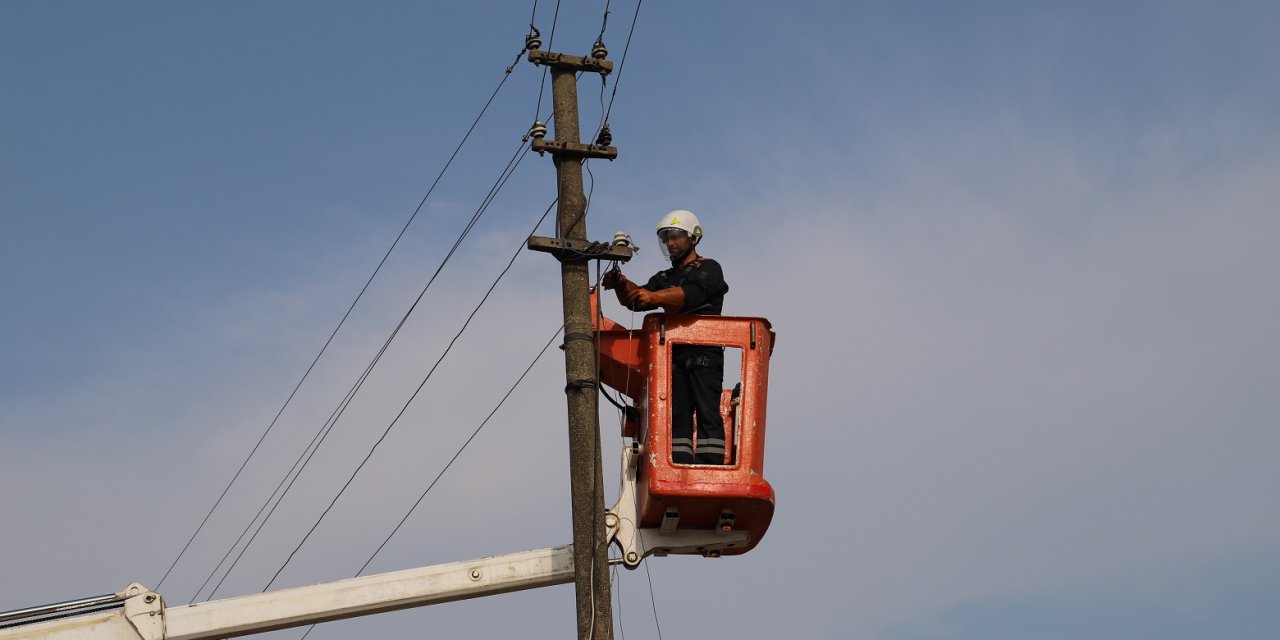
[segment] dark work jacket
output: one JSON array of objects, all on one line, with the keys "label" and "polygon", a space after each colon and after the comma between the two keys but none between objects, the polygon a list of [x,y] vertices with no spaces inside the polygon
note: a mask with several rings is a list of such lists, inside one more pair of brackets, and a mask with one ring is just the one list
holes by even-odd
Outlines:
[{"label": "dark work jacket", "polygon": [[[724,297],[729,288],[724,279],[721,265],[713,259],[700,257],[689,264],[661,271],[654,275],[642,288],[651,291],[656,291],[680,286],[684,290],[685,301],[680,313],[702,315],[721,315]],[[702,356],[698,363],[702,366],[722,366],[723,349],[719,347],[684,345],[676,345],[675,354],[678,366],[682,361]],[[707,356],[711,358],[711,362],[706,361]]]},{"label": "dark work jacket", "polygon": [[721,315],[724,297],[729,288],[724,279],[721,267],[715,260],[701,257],[686,265],[675,267],[656,273],[642,288],[651,291],[657,291],[670,288],[679,287],[684,291],[685,301],[680,313],[704,315]]}]

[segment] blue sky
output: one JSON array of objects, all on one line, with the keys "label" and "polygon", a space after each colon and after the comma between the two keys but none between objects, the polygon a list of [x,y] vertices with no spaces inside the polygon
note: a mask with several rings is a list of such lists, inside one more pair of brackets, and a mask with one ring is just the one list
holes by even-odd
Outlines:
[{"label": "blue sky", "polygon": [[[777,330],[766,473],[779,495],[771,532],[750,555],[717,561],[669,557],[617,577],[616,616],[628,637],[793,636],[828,638],[1272,637],[1280,628],[1274,609],[1280,541],[1275,459],[1280,450],[1278,270],[1280,126],[1280,12],[1271,3],[713,2],[643,4],[610,117],[619,160],[591,163],[593,238],[628,229],[644,248],[626,272],[637,279],[661,267],[650,224],[670,208],[695,210],[731,286],[725,313],[769,316]],[[0,6],[0,176],[0,294],[0,512],[4,513],[0,610],[102,593],[139,581],[153,587],[256,441],[431,184],[521,48],[533,3],[43,3]],[[523,254],[357,481],[282,576],[282,586],[348,577],[363,563],[560,324],[557,268],[546,256]],[[221,509],[161,590],[169,601],[186,602],[395,325],[489,190],[537,113],[542,73],[521,61],[390,259]],[[429,369],[555,195],[551,161],[529,154],[478,223],[302,479],[216,597],[259,591]],[[561,359],[550,351],[372,566],[379,571],[561,544],[570,540]],[[562,587],[321,626],[312,637],[573,633],[572,588]],[[585,54],[599,31],[604,2],[562,2],[552,49]],[[604,41],[619,61],[635,4],[614,2]],[[584,131],[600,122],[600,84],[586,76],[579,83]],[[614,478],[619,441],[604,413],[606,477]],[[542,0],[535,21],[548,41],[555,4]]]}]

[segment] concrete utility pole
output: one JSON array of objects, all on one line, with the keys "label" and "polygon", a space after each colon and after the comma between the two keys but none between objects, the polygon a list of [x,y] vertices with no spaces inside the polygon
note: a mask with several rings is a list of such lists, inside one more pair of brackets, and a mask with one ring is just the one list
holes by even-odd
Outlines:
[{"label": "concrete utility pole", "polygon": [[590,157],[614,159],[618,151],[612,147],[580,143],[576,79],[579,71],[607,74],[613,69],[610,61],[532,50],[528,60],[551,68],[554,112],[554,141],[535,138],[531,148],[542,153],[551,152],[556,167],[558,202],[557,218],[558,238],[529,238],[529,248],[552,253],[561,261],[562,291],[565,327],[564,349],[566,366],[572,518],[578,637],[584,640],[613,640],[612,612],[602,475],[596,361],[589,302],[589,261],[593,259],[628,260],[632,254],[627,248],[587,242],[582,162]]}]

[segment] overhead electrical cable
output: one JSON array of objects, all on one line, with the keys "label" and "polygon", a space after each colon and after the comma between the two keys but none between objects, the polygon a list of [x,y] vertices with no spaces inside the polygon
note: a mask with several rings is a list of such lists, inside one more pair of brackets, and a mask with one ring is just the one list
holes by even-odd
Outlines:
[{"label": "overhead electrical cable", "polygon": [[654,616],[655,627],[657,631],[659,640],[662,640],[662,635],[659,620],[658,612],[656,606],[656,601],[654,594],[652,579],[648,564],[647,557],[644,563],[649,588],[649,592]]},{"label": "overhead electrical cable", "polygon": [[607,29],[608,18],[610,11],[611,0],[606,0],[606,4],[603,12],[601,29],[596,41],[602,41]]},{"label": "overhead electrical cable", "polygon": [[643,0],[637,0],[637,3],[626,42],[624,46],[624,51],[617,68],[617,72],[614,76],[613,90],[610,98],[608,107],[605,112],[603,120],[607,123],[617,91],[625,63],[637,22],[639,13]]},{"label": "overhead electrical cable", "polygon": [[[263,592],[272,585],[323,520],[372,456],[378,447],[386,438],[407,410],[409,406],[418,395],[461,336],[466,330],[472,320],[487,300],[494,289],[509,269],[515,258],[507,266],[489,288],[440,356],[388,426],[376,441],[345,483],[309,530],[263,589]],[[519,163],[518,159],[515,164],[495,189],[493,196],[506,181]],[[482,208],[482,212],[492,201],[491,197]],[[472,220],[472,226],[477,219],[478,215]],[[519,154],[522,160],[525,154]],[[522,151],[525,148],[522,142]],[[416,308],[417,301],[413,304]]]},{"label": "overhead electrical cable", "polygon": [[[230,566],[209,597],[215,593],[231,572],[265,525],[316,452],[327,437],[369,375],[379,362],[408,319],[459,247],[484,213],[523,159],[527,150],[527,144],[522,142],[498,179],[490,189],[484,200],[436,269],[434,273],[392,331],[379,350],[318,432],[319,442],[313,436],[314,449],[308,446],[298,458],[303,461],[300,468],[295,461],[296,472],[290,480],[288,472],[277,487],[277,492],[287,479],[288,484],[277,499],[274,492],[263,508],[275,498],[275,503]],[[252,519],[245,531],[254,526]]]},{"label": "overhead electrical cable", "polygon": [[616,624],[619,630],[620,640],[625,640],[625,630],[623,622],[623,604],[622,591],[618,566],[616,564],[611,565],[612,577],[612,583],[615,589],[615,596],[614,600],[617,604],[617,614],[615,618]]},{"label": "overhead electrical cable", "polygon": [[[515,63],[507,67],[501,80],[495,88],[415,209],[358,293],[302,376],[233,476],[157,584],[157,591],[162,586],[233,486],[295,396],[367,290],[429,198],[472,134],[512,72]],[[516,55],[516,63],[524,50]]]},{"label": "overhead electrical cable", "polygon": [[[653,617],[659,640],[661,640],[662,636],[650,569],[647,556],[640,561],[644,567],[648,585],[648,589]],[[619,411],[619,423],[620,429],[624,429],[627,418],[626,413],[628,408],[635,408],[625,404],[625,394],[620,390],[618,391],[619,401],[615,401],[602,389],[600,390]],[[620,632],[622,628],[621,613],[621,587],[619,583],[619,616],[618,623]],[[623,388],[629,388],[631,370],[628,368]],[[632,495],[636,502],[633,513],[639,513],[638,495]],[[633,310],[627,326],[634,326],[635,311]],[[636,535],[642,536],[641,529],[637,521],[634,525]],[[603,315],[598,306],[598,325],[604,325],[600,319]],[[634,340],[634,336],[630,336],[628,340]],[[641,545],[643,548],[643,541],[641,537]]]},{"label": "overhead electrical cable", "polygon": [[[563,323],[552,335],[533,360],[492,410],[455,453],[422,493],[397,524],[354,575],[358,577],[362,574],[402,527],[424,499],[472,441],[488,423],[530,372],[563,329]],[[530,235],[536,232],[559,199],[553,199],[535,225]],[[516,259],[526,248],[523,241],[498,279],[507,272]],[[301,638],[306,638],[315,626],[313,624]]]},{"label": "overhead electrical cable", "polygon": [[[396,534],[444,474],[496,413],[539,361],[564,328],[560,325],[532,361],[494,408],[462,445],[450,460],[422,493],[390,533],[370,556],[355,574],[356,578],[361,575]],[[305,640],[315,625],[311,625],[301,638]]]},{"label": "overhead electrical cable", "polygon": [[496,413],[527,375],[563,329],[563,324],[551,337],[534,359],[494,408],[462,445],[431,482],[392,531],[360,568],[356,574],[358,576],[362,574],[408,519],[426,496],[453,464],[472,441]]},{"label": "overhead electrical cable", "polygon": [[[597,130],[597,144],[601,141],[600,137],[601,133],[607,130],[609,119],[617,93],[625,63],[635,31],[643,0],[637,0],[635,9],[622,55],[614,75],[613,86],[608,105],[603,107],[603,114],[600,125]],[[655,626],[660,640],[662,636],[650,570],[646,557],[642,562],[645,568]],[[621,403],[615,402],[606,394],[606,398],[619,409],[621,422],[625,423],[626,417],[624,394],[619,392]],[[608,10],[611,0],[607,0],[600,38],[603,38],[605,26],[607,24]],[[592,177],[592,188],[594,185],[593,176],[588,167],[588,175]],[[604,88],[602,84],[601,100],[603,104]],[[628,325],[634,325],[634,310],[632,320]],[[629,388],[629,379],[623,386]],[[639,535],[639,527],[637,522],[637,535]],[[601,306],[597,305],[598,313]]]},{"label": "overhead electrical cable", "polygon": [[[539,87],[539,93],[536,105],[535,114],[535,121],[541,121],[541,104],[544,94],[548,69],[544,65],[542,76]],[[548,51],[552,49],[556,28],[558,21],[558,15],[560,8],[560,0],[557,0],[555,9],[553,15],[553,21],[547,44]],[[536,16],[536,1],[534,4],[534,11]]]},{"label": "overhead electrical cable", "polygon": [[[315,434],[272,493],[259,509],[207,578],[189,604],[195,601],[199,594],[235,550],[254,523],[258,525],[208,597],[212,598],[221,587],[245,553],[255,540],[300,476],[302,470],[307,466],[346,408],[373,369],[373,362],[364,371],[330,415],[320,430]],[[268,507],[270,507],[262,521],[257,520]]]},{"label": "overhead electrical cable", "polygon": [[[421,502],[462,453],[465,449],[503,405],[539,360],[555,338],[564,329],[562,324],[548,341],[526,369],[488,415],[441,470],[406,513],[396,526],[354,575],[360,576],[368,566],[390,541],[417,508]],[[516,258],[526,250],[526,244],[522,242],[504,270],[499,276],[499,280],[509,270]],[[543,222],[558,200],[554,198],[530,233],[531,236]]]},{"label": "overhead electrical cable", "polygon": [[[593,385],[595,389],[600,390],[600,378],[602,357],[600,347],[600,334],[603,324],[596,319],[593,323],[596,328],[593,337],[593,343],[596,359],[593,375]],[[596,615],[595,604],[595,593],[596,549],[592,549],[591,557],[590,578],[589,582],[592,586],[591,636],[594,636]],[[597,293],[597,317],[601,314],[601,306],[599,298],[599,293],[604,273],[600,268],[600,262],[596,261],[596,275],[594,288]],[[600,502],[592,498],[592,522],[601,522],[601,517],[599,512]],[[592,496],[602,495],[599,485],[601,473],[593,473]],[[591,186],[586,201],[583,216],[590,205],[591,194],[594,189],[594,179],[592,175],[590,182]],[[609,542],[607,538],[594,543],[598,545],[606,545],[605,553],[607,557]],[[599,438],[598,421],[598,402],[596,411],[597,433],[596,437]],[[600,469],[598,460],[595,466]]]}]

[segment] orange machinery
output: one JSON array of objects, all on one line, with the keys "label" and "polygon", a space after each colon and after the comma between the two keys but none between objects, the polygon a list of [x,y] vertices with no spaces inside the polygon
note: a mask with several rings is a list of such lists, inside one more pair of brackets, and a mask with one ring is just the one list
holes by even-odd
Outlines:
[{"label": "orange machinery", "polygon": [[[592,292],[593,329],[598,337],[600,381],[630,398],[637,410],[625,419],[622,435],[634,441],[624,454],[623,495],[613,513],[615,524],[633,509],[624,502],[634,499],[634,515],[641,540],[635,547],[639,557],[623,559],[632,567],[647,553],[697,553],[707,556],[745,553],[759,543],[771,521],[775,500],[773,489],[763,476],[769,362],[776,337],[767,318],[651,313],[645,317],[641,329],[629,330],[598,312],[598,292]],[[741,383],[722,391],[721,412],[725,427],[726,457],[724,465],[673,464],[670,444],[672,348],[681,344],[726,346],[726,356],[741,353]],[[627,487],[630,472],[634,487]]]}]

